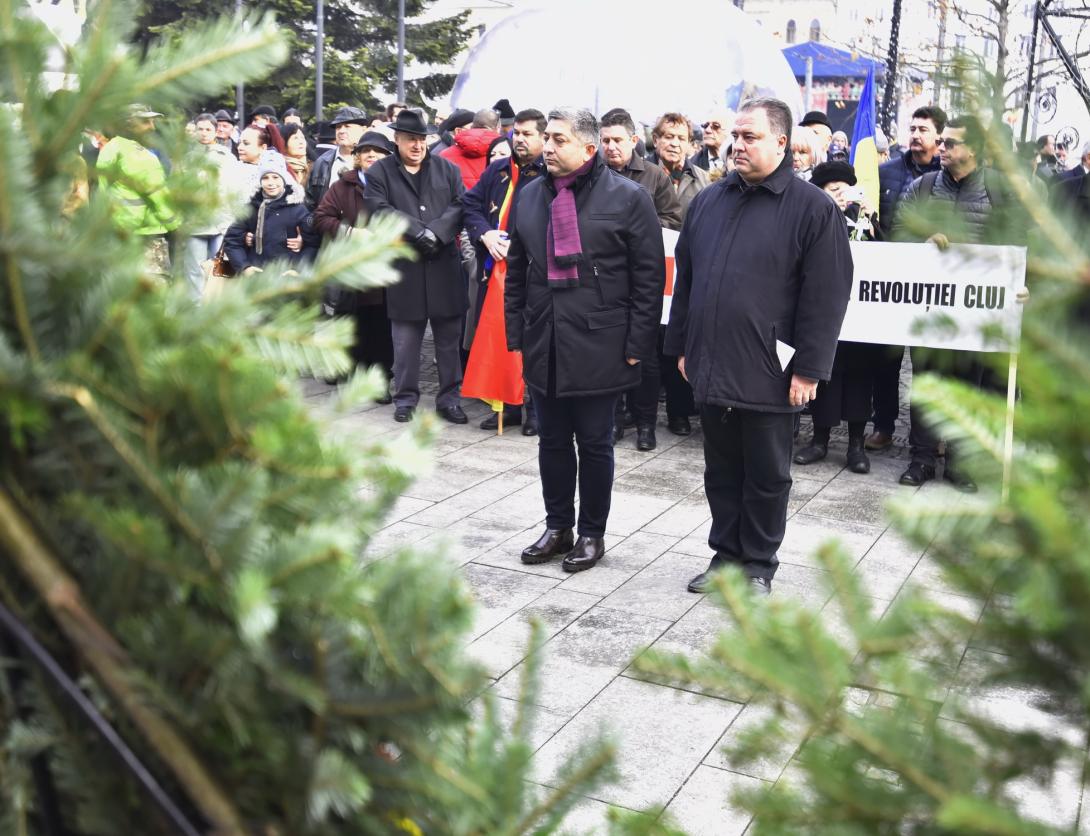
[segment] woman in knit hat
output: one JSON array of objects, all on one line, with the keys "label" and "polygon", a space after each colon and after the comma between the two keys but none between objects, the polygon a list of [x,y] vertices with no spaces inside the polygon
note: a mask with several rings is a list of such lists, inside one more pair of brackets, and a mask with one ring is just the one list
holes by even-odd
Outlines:
[{"label": "woman in knit hat", "polygon": [[246,273],[261,269],[266,263],[281,258],[293,264],[312,259],[317,251],[318,240],[312,231],[308,212],[303,203],[303,189],[288,172],[283,156],[274,151],[265,151],[258,161],[259,187],[250,201],[251,209],[248,217],[231,225],[225,235],[225,252],[235,272]]}]

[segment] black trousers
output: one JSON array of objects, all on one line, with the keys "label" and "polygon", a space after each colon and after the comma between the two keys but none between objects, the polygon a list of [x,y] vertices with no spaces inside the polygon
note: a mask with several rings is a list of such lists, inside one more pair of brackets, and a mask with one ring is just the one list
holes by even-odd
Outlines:
[{"label": "black trousers", "polygon": [[656,356],[641,361],[640,366],[641,375],[639,384],[634,388],[626,392],[617,400],[616,411],[618,419],[623,415],[625,403],[634,416],[637,426],[653,426],[657,423],[658,399],[660,384],[660,371],[658,357]]},{"label": "black trousers", "polygon": [[[984,366],[975,352],[920,349],[914,347],[910,349],[914,375],[934,371],[977,387],[981,386],[984,374]],[[924,416],[923,412],[913,400],[910,409],[910,429],[909,440],[912,462],[932,467],[936,466],[940,437]],[[957,452],[948,444],[946,452],[946,467],[951,467]]]},{"label": "black trousers", "polygon": [[718,554],[741,567],[747,576],[772,580],[778,567],[776,554],[785,534],[788,502],[792,482],[790,468],[793,440],[794,412],[773,413],[703,405],[701,412],[705,458],[705,490],[712,516],[709,546]]},{"label": "black trousers", "polygon": [[353,315],[355,326],[355,342],[350,351],[350,355],[356,364],[362,366],[378,365],[383,369],[388,378],[392,377],[394,351],[390,323],[383,303],[376,305],[357,305]]},{"label": "black trousers", "polygon": [[[577,528],[579,536],[600,538],[604,536],[610,507],[614,472],[614,455],[612,437],[616,394],[561,398],[530,388],[531,398],[537,414],[539,438],[539,467],[546,514],[546,526],[551,529]],[[575,498],[577,486],[580,504],[577,527],[575,513]]]},{"label": "black trousers", "polygon": [[688,417],[697,413],[691,386],[681,374],[677,367],[677,357],[663,354],[664,339],[666,330],[665,326],[660,326],[658,340],[658,356],[660,364],[661,378],[666,395],[666,412],[668,418]]},{"label": "black trousers", "polygon": [[815,400],[811,403],[810,412],[815,427],[833,428],[844,422],[867,422],[871,412],[872,379],[875,362],[874,345],[847,342],[838,342],[832,373],[829,380],[820,382]]},{"label": "black trousers", "polygon": [[876,353],[876,362],[872,372],[873,390],[873,421],[874,429],[892,436],[899,413],[899,391],[900,375],[905,346],[871,345]]}]

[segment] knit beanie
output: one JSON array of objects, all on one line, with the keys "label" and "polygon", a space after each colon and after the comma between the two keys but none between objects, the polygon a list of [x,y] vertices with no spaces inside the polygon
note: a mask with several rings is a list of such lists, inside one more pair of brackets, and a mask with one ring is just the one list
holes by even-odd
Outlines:
[{"label": "knit beanie", "polygon": [[273,173],[281,177],[286,189],[293,179],[288,173],[285,160],[281,154],[275,151],[267,150],[261,154],[258,163],[259,170],[258,175],[258,182],[266,173]]}]

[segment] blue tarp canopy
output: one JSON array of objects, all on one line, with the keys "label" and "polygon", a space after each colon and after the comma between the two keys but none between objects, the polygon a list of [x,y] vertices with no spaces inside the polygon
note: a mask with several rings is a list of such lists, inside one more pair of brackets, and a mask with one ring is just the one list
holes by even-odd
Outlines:
[{"label": "blue tarp canopy", "polygon": [[813,78],[864,78],[873,64],[877,78],[884,76],[885,62],[859,55],[853,57],[853,53],[812,41],[785,47],[782,51],[796,78],[803,79],[806,74],[806,58],[813,58]]}]

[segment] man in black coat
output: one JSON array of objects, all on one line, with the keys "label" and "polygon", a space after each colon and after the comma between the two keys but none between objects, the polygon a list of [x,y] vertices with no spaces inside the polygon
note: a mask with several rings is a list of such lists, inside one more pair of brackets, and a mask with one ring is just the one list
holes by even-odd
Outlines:
[{"label": "man in black coat", "polygon": [[[638,138],[633,120],[628,112],[620,108],[614,108],[603,115],[600,125],[602,157],[610,168],[642,186],[653,199],[661,227],[677,231],[681,225],[681,205],[669,177],[659,166],[649,162],[634,152]],[[655,433],[661,376],[657,357],[641,364],[641,380],[638,387],[619,400],[614,431],[614,440],[619,441],[624,435],[624,400],[637,428],[637,449],[644,452],[653,450],[657,445]]]},{"label": "man in black coat", "polygon": [[[507,348],[522,352],[524,375],[537,411],[539,430],[539,463],[546,514],[546,530],[539,540],[522,552],[523,563],[541,563],[564,555],[563,570],[571,572],[592,568],[602,556],[613,481],[612,417],[618,394],[640,382],[640,364],[655,357],[657,327],[661,316],[664,255],[661,234],[653,202],[644,189],[605,166],[598,155],[599,129],[595,117],[586,110],[558,109],[550,113],[545,135],[544,157],[548,175],[529,184],[521,193],[510,245],[505,293]],[[573,542],[576,483],[579,487],[578,539]]]},{"label": "man in black coat", "polygon": [[778,565],[776,553],[785,534],[795,413],[815,397],[818,380],[828,380],[851,289],[853,269],[845,220],[834,202],[814,186],[794,176],[789,153],[792,115],[786,103],[763,97],[743,103],[732,131],[735,170],[698,194],[689,207],[676,250],[677,275],[664,353],[678,356],[678,367],[690,382],[701,410],[705,457],[705,490],[713,517],[709,545],[715,551],[708,570],[690,581],[689,591],[706,592],[711,572],[731,563],[742,568],[759,594],[767,594]]},{"label": "man in black coat", "polygon": [[409,422],[419,401],[420,352],[426,327],[430,320],[435,346],[440,388],[436,400],[436,412],[451,423],[464,424],[468,420],[460,405],[461,364],[460,347],[462,316],[469,304],[456,239],[462,227],[462,200],[465,190],[458,167],[429,153],[426,145],[427,126],[418,112],[406,109],[398,113],[394,123],[396,153],[373,164],[366,176],[365,202],[371,215],[394,211],[409,223],[405,236],[419,254],[415,261],[400,260],[397,264],[403,278],[387,290],[387,307],[394,347],[394,387],[395,421]]}]

